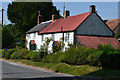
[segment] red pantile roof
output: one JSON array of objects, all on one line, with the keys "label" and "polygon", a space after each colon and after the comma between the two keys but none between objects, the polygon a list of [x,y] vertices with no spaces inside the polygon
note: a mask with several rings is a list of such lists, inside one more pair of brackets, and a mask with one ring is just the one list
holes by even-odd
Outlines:
[{"label": "red pantile roof", "polygon": [[77,35],[77,38],[78,40],[84,47],[89,48],[97,48],[98,44],[104,45],[108,45],[109,44],[115,48],[120,48],[120,42],[118,42],[118,40],[112,37],[105,37],[91,36],[83,36]]},{"label": "red pantile roof", "polygon": [[36,44],[34,40],[31,40],[30,43],[32,44]]},{"label": "red pantile roof", "polygon": [[46,33],[57,32],[61,32],[61,26],[62,28],[63,26],[62,31],[72,31],[76,29],[87,17],[92,13],[88,12],[86,13],[85,13],[78,15],[73,16],[69,16],[65,19],[62,18],[60,19],[55,20],[55,21],[48,25],[45,29],[40,32],[39,33],[39,34]]},{"label": "red pantile roof", "polygon": [[120,22],[120,18],[117,19],[109,20],[106,22],[106,23],[111,30],[113,30],[117,27]]}]

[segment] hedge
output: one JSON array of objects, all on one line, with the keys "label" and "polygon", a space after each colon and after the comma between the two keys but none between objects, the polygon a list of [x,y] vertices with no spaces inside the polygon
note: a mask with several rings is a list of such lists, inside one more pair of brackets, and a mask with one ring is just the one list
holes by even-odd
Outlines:
[{"label": "hedge", "polygon": [[5,57],[6,59],[10,59],[10,58],[13,53],[14,52],[18,50],[19,49],[12,48],[14,49],[9,49],[9,50],[5,52]]},{"label": "hedge", "polygon": [[49,63],[55,63],[62,62],[64,59],[64,53],[60,51],[58,52],[54,54],[55,53],[51,54],[50,54],[46,56],[42,59],[42,62]]},{"label": "hedge", "polygon": [[34,52],[33,54],[32,52],[31,59],[32,61],[37,62],[41,62],[43,57],[44,57],[48,54],[47,53],[41,52]]}]

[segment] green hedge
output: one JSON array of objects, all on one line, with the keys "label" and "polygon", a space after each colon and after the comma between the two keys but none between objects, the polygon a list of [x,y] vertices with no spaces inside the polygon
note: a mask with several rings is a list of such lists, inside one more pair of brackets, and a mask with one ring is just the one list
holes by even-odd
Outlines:
[{"label": "green hedge", "polygon": [[60,51],[58,52],[54,54],[55,53],[51,54],[50,54],[46,56],[42,59],[42,62],[49,63],[54,63],[63,62],[64,58],[64,53]]},{"label": "green hedge", "polygon": [[5,57],[6,59],[10,59],[10,58],[13,53],[14,52],[18,50],[19,49],[12,48],[14,49],[9,49],[9,50],[5,52]]},{"label": "green hedge", "polygon": [[37,62],[41,62],[43,57],[44,57],[48,54],[47,53],[41,52],[34,52],[33,54],[32,52],[31,59],[32,61]]},{"label": "green hedge", "polygon": [[15,52],[11,55],[11,59],[25,59],[26,57],[26,55],[28,55],[30,51],[29,51],[26,49],[22,49],[20,50]]}]

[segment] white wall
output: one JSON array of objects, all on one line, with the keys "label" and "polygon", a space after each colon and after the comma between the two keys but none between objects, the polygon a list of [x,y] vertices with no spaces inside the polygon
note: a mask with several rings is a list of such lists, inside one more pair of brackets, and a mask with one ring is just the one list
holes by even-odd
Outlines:
[{"label": "white wall", "polygon": [[[54,41],[60,41],[61,37],[63,36],[63,33],[54,33],[54,34],[43,34],[43,39],[44,39],[44,41],[41,40],[42,39],[42,35],[38,35],[37,31],[36,33],[30,33],[30,34],[26,34],[26,40],[27,40],[27,47],[29,49],[29,44],[31,40],[34,40],[37,46],[36,48],[37,48],[36,51],[38,51],[42,45],[45,43],[45,38],[52,38],[52,35],[54,35],[55,38],[54,38]],[[70,43],[73,44],[73,41],[74,41],[74,32],[69,32],[69,41],[63,43],[65,43],[65,47],[64,47],[63,51],[65,51],[65,48],[68,48],[68,42]],[[49,48],[48,48],[48,51],[52,52],[52,44],[53,44],[53,41],[50,42],[49,46],[48,46]],[[66,33],[64,33],[64,39],[65,39],[66,36]],[[65,40],[64,40],[65,41]]]}]

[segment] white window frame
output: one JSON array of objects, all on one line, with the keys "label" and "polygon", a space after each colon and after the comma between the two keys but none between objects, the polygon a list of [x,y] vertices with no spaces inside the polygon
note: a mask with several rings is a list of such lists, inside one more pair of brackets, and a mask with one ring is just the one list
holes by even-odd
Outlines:
[{"label": "white window frame", "polygon": [[70,37],[70,33],[68,33],[70,32],[66,33],[65,40],[65,42],[68,42]]}]

